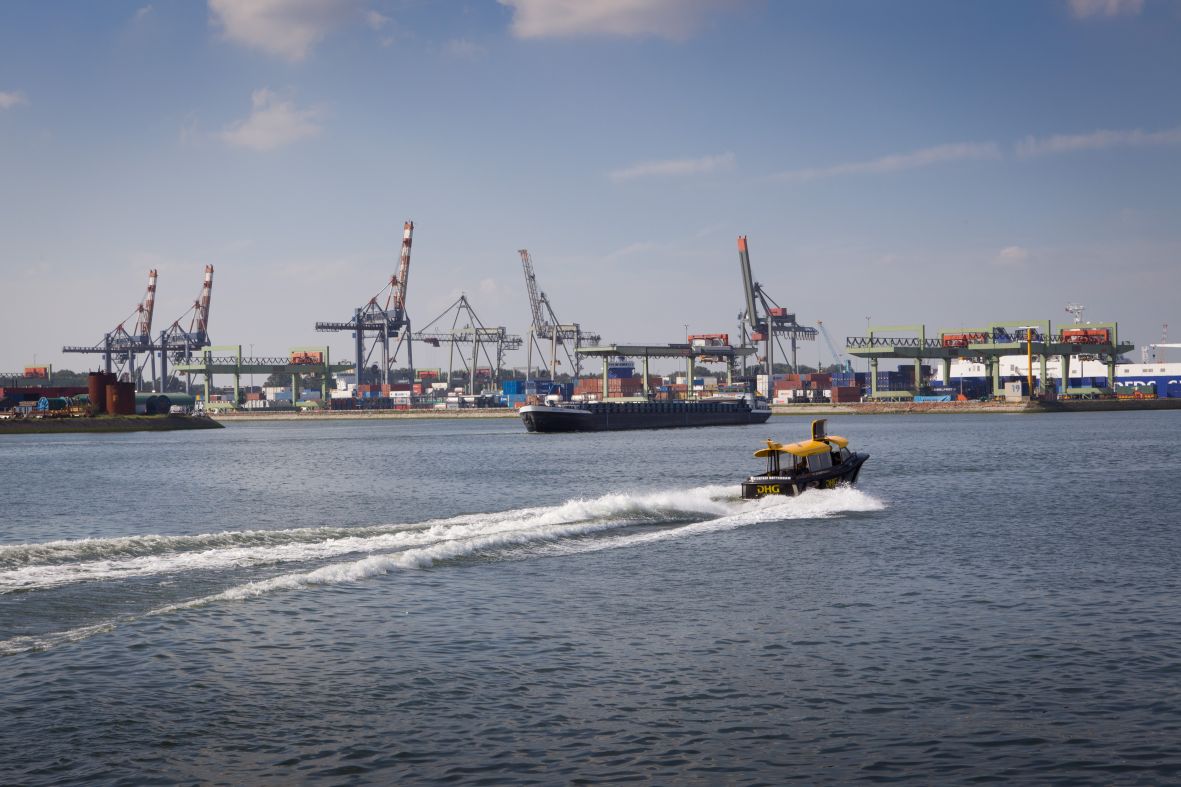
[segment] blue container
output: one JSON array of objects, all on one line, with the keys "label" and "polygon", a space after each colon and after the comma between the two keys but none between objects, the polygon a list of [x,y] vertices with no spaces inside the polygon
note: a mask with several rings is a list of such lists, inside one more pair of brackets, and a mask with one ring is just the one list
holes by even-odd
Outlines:
[{"label": "blue container", "polygon": [[622,364],[618,365],[608,365],[608,379],[624,379],[633,377],[635,373],[634,365],[630,364]]},{"label": "blue container", "polygon": [[503,382],[502,391],[505,395],[519,395],[524,393],[524,382],[519,380],[511,380]]}]

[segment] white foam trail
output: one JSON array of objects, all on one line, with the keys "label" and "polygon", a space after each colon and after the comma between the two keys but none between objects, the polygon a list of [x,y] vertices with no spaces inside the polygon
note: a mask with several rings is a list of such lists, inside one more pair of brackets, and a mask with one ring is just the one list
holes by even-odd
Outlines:
[{"label": "white foam trail", "polygon": [[20,636],[0,641],[0,657],[19,654],[25,652],[47,650],[56,646],[82,640],[94,635],[114,630],[117,624],[113,621],[104,623],[81,627],[75,629],[36,636]]},{"label": "white foam trail", "polygon": [[579,554],[610,549],[623,548],[724,531],[759,523],[795,520],[826,519],[848,513],[879,511],[885,508],[884,503],[852,487],[839,487],[835,489],[807,493],[797,497],[764,498],[755,502],[749,509],[737,514],[706,521],[688,524],[673,529],[637,534],[622,535],[589,543],[572,543],[552,545],[549,549],[550,554]]},{"label": "white foam trail", "polygon": [[[463,540],[452,540],[388,555],[374,555],[358,561],[330,565],[310,572],[284,575],[235,587],[217,594],[155,610],[157,614],[228,600],[241,600],[277,591],[358,581],[402,568],[422,568],[447,560],[515,546],[552,542],[559,539],[618,528],[619,522],[600,521],[565,524],[550,524],[527,530],[510,530],[479,535]],[[720,531],[763,522],[824,518],[852,512],[883,510],[882,502],[864,493],[848,487],[809,493],[796,498],[766,498],[754,501],[726,500],[712,497],[710,490],[734,490],[728,487],[713,487],[672,493],[681,503],[687,494],[700,500],[703,492],[714,508],[726,516],[655,532],[621,536],[593,542],[558,546],[555,551],[562,554],[572,554],[632,546]],[[576,505],[601,506],[606,498],[593,501],[578,501],[561,507]]]},{"label": "white foam trail", "polygon": [[[703,487],[698,489],[634,495],[612,494],[589,500],[573,500],[555,507],[531,508],[410,525],[404,524],[354,530],[338,528],[231,532],[190,536],[154,536],[55,542],[6,548],[9,561],[19,560],[27,565],[0,570],[0,593],[46,589],[79,582],[111,580],[199,571],[209,571],[329,559],[357,553],[374,553],[516,533],[542,535],[549,526],[581,523],[591,531],[648,520],[667,521],[674,514],[696,517],[728,513],[738,503],[732,487]],[[60,562],[72,555],[75,562]]]},{"label": "white foam trail", "polygon": [[[523,509],[438,522],[412,530],[403,524],[397,531],[364,538],[337,538],[319,544],[281,545],[282,555],[296,560],[333,555],[332,548],[354,553],[362,543],[402,546],[403,550],[386,554],[372,554],[358,560],[331,564],[311,571],[288,574],[245,584],[212,595],[151,610],[138,617],[158,615],[223,601],[241,600],[280,591],[360,581],[398,569],[427,567],[448,560],[494,552],[503,557],[505,548],[528,547],[532,554],[564,555],[635,546],[722,531],[763,522],[830,518],[844,513],[883,510],[884,503],[853,488],[809,492],[797,498],[769,498],[753,501],[741,501],[734,486],[718,486],[635,495],[614,494],[588,500],[572,500],[558,506]],[[53,647],[114,629],[118,624],[138,619],[132,617],[50,634],[16,637],[0,642],[0,656]],[[690,515],[713,518],[653,532],[627,534],[573,543],[561,542],[566,538],[597,533],[640,522],[665,522]],[[199,566],[223,565],[231,555],[241,560],[240,550],[211,550],[215,554]],[[103,578],[101,572],[95,571],[91,578]],[[195,565],[181,561],[173,566]]]}]

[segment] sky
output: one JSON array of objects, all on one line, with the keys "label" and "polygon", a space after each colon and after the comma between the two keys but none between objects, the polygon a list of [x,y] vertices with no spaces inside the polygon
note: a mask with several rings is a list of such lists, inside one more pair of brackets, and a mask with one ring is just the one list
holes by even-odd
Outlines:
[{"label": "sky", "polygon": [[[1088,321],[1119,321],[1121,337],[1139,345],[1160,340],[1166,322],[1181,339],[1181,0],[384,0],[107,0],[101,3],[11,0],[0,5],[0,374],[35,363],[78,370],[97,367],[98,356],[62,355],[62,345],[91,345],[135,311],[151,268],[159,269],[154,332],[181,316],[199,295],[204,264],[216,266],[209,330],[216,344],[240,344],[260,355],[282,355],[291,347],[329,344],[336,359],[350,357],[349,335],[316,333],[314,322],[344,320],[381,290],[398,266],[403,221],[416,222],[407,306],[416,328],[424,326],[465,293],[483,323],[525,335],[531,316],[517,249],[529,248],[539,282],[559,317],[619,343],[668,343],[692,333],[735,333],[744,304],[735,238],[746,234],[756,281],[807,325],[821,321],[838,346],[870,325],[925,324],[929,332],[1013,320],[1068,322],[1067,303],[1083,304]],[[415,345],[416,366],[446,366],[446,353]],[[800,350],[801,363],[830,362],[829,349],[821,341]],[[524,367],[524,349],[506,363]]]}]

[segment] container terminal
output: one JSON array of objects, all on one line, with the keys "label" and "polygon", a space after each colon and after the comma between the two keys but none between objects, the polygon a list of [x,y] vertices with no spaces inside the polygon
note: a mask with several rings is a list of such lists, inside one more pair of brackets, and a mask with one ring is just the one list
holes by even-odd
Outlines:
[{"label": "container terminal", "polygon": [[[1129,358],[1135,347],[1120,336],[1118,322],[1083,322],[1081,305],[1066,306],[1074,320],[1057,326],[1047,319],[989,322],[978,327],[930,330],[923,324],[871,326],[838,348],[822,322],[805,326],[754,277],[747,236],[737,238],[741,294],[737,331],[693,334],[680,344],[603,344],[600,333],[558,318],[550,298],[541,290],[529,250],[518,249],[530,309],[528,329],[523,336],[484,322],[466,295],[415,330],[407,304],[414,223],[405,221],[398,265],[382,290],[351,310],[348,319],[315,321],[314,331],[350,334],[351,358],[333,359],[329,345],[289,347],[285,354],[253,355],[253,345],[213,343],[209,332],[214,265],[204,266],[199,293],[186,312],[158,332],[153,329],[158,270],[149,270],[147,290],[130,315],[95,343],[63,346],[62,352],[98,357],[102,383],[122,386],[109,404],[106,389],[91,389],[85,376],[33,364],[18,373],[0,374],[0,418],[62,418],[103,410],[141,415],[270,410],[430,410],[512,408],[557,401],[673,401],[755,393],[777,405],[974,401],[1181,400],[1181,363],[1166,363],[1157,353],[1181,345],[1167,343],[1167,325],[1159,343],[1142,346],[1139,362]],[[823,339],[832,362],[825,368],[809,369],[799,364],[800,343]],[[414,344],[447,351],[447,368],[415,368]],[[656,376],[648,366],[651,359],[680,359],[684,371]],[[524,371],[507,363],[507,355],[526,349]],[[588,376],[582,368],[587,361],[599,367]]]}]

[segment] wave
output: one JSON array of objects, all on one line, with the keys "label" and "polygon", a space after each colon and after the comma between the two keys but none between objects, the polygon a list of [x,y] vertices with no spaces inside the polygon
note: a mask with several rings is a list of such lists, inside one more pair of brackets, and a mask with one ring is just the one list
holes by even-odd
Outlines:
[{"label": "wave", "polygon": [[[764,522],[830,518],[849,513],[881,510],[885,506],[872,496],[848,487],[808,493],[796,498],[770,498],[742,501],[735,486],[709,486],[697,488],[633,494],[621,493],[568,501],[559,505],[462,516],[442,520],[353,528],[328,527],[270,531],[245,531],[179,536],[156,535],[10,546],[0,549],[0,593],[43,590],[70,584],[159,575],[177,576],[199,570],[223,570],[325,560],[334,561],[319,567],[239,584],[220,592],[151,609],[138,616],[160,615],[219,602],[247,599],[279,591],[355,582],[400,569],[426,568],[446,561],[488,555],[500,557],[566,555],[629,547],[722,531]],[[109,622],[36,637],[17,637],[0,642],[0,655],[50,647],[111,629],[116,624]],[[667,526],[635,533],[635,525]],[[364,557],[340,560],[361,553]]]},{"label": "wave", "polygon": [[696,489],[634,495],[612,494],[588,500],[579,498],[557,506],[520,509],[411,524],[395,524],[357,528],[323,527],[276,531],[244,531],[178,536],[152,535],[0,547],[0,593],[44,589],[80,582],[119,579],[204,570],[231,569],[328,559],[359,553],[387,552],[431,545],[460,544],[479,539],[505,539],[505,543],[520,543],[522,538],[553,538],[633,524],[667,522],[728,513],[738,502],[731,487],[704,487]]}]

